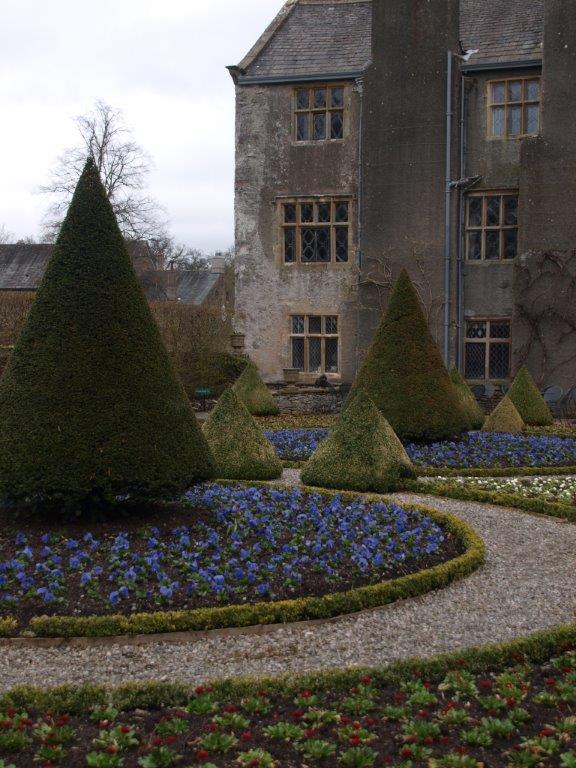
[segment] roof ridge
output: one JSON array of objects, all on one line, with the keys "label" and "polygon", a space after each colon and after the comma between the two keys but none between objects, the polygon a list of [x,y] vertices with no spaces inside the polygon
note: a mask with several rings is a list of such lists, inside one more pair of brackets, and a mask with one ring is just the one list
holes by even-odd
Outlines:
[{"label": "roof ridge", "polygon": [[262,52],[299,3],[301,0],[286,0],[284,5],[254,45],[238,65],[238,69],[242,72],[248,68]]}]

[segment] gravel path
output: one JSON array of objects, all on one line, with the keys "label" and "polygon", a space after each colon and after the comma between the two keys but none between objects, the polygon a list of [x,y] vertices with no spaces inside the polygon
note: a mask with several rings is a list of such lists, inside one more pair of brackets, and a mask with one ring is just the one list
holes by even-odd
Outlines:
[{"label": "gravel path", "polygon": [[[158,642],[155,638],[128,644],[124,639],[110,645],[83,647],[67,642],[55,648],[15,647],[0,643],[0,690],[19,684],[50,685],[87,682],[118,683],[129,681],[162,680],[196,683],[233,676],[253,676],[365,665],[379,665],[399,659],[416,656],[424,657],[456,649],[505,640],[575,619],[576,525],[498,507],[458,501],[402,494],[394,498],[399,502],[424,504],[456,515],[472,524],[486,542],[488,553],[487,565],[470,577],[437,593],[324,623],[304,624],[184,636],[171,642]],[[293,471],[285,477],[285,482],[297,482],[299,473]]]}]

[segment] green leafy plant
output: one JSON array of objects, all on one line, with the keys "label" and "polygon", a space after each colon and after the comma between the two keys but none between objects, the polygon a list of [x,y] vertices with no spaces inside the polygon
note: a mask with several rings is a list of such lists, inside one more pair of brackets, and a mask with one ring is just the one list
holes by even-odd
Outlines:
[{"label": "green leafy plant", "polygon": [[353,747],[341,753],[339,757],[339,764],[345,768],[372,768],[375,764],[378,757],[378,753],[366,746],[360,746],[358,747]]},{"label": "green leafy plant", "polygon": [[206,751],[218,753],[226,753],[238,743],[238,739],[234,735],[217,732],[213,732],[201,736],[197,740],[198,746]]},{"label": "green leafy plant", "polygon": [[233,386],[233,390],[239,399],[246,407],[251,414],[255,416],[271,416],[280,414],[280,410],[272,394],[261,378],[257,367],[253,362],[249,362]]},{"label": "green leafy plant", "polygon": [[237,759],[240,765],[252,768],[274,768],[276,763],[272,755],[268,752],[262,749],[258,748],[239,754],[238,759]]},{"label": "green leafy plant", "polygon": [[302,742],[297,745],[297,750],[302,753],[305,758],[309,760],[320,761],[328,758],[335,754],[336,750],[336,746],[331,742],[318,739],[309,739]]},{"label": "green leafy plant", "polygon": [[139,758],[138,765],[142,768],[170,768],[180,760],[180,755],[178,755],[176,751],[168,747],[162,746],[155,748],[147,755]]},{"label": "green leafy plant", "polygon": [[88,768],[122,768],[124,765],[124,758],[117,754],[113,754],[102,752],[91,752],[86,755],[86,764]]},{"label": "green leafy plant", "polygon": [[277,739],[285,741],[293,741],[302,738],[304,734],[304,730],[302,727],[290,722],[279,722],[272,725],[266,726],[263,731],[265,736],[270,739]]},{"label": "green leafy plant", "polygon": [[554,423],[554,419],[550,410],[544,399],[540,393],[531,375],[525,365],[518,372],[508,392],[508,396],[515,406],[525,424],[532,426],[549,426]]}]

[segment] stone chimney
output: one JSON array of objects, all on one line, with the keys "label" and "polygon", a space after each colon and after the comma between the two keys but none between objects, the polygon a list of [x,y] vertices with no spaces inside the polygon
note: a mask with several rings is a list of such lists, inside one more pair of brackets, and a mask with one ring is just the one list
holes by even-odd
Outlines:
[{"label": "stone chimney", "polygon": [[226,258],[221,253],[217,253],[210,259],[210,272],[218,274],[224,274],[226,265]]}]

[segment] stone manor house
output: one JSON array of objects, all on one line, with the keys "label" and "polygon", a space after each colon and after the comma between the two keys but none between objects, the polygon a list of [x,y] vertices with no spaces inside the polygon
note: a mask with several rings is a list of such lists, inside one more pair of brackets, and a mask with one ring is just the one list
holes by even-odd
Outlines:
[{"label": "stone manor house", "polygon": [[299,369],[302,383],[312,382],[322,373],[345,384],[353,379],[385,308],[391,285],[404,266],[417,286],[433,330],[448,363],[457,365],[470,383],[506,384],[524,361],[542,386],[556,384],[567,390],[576,382],[576,0],[289,0],[240,65],[231,68],[237,99],[236,240],[238,271],[236,290],[236,330],[246,334],[246,348],[269,382],[282,381],[284,369]]}]

